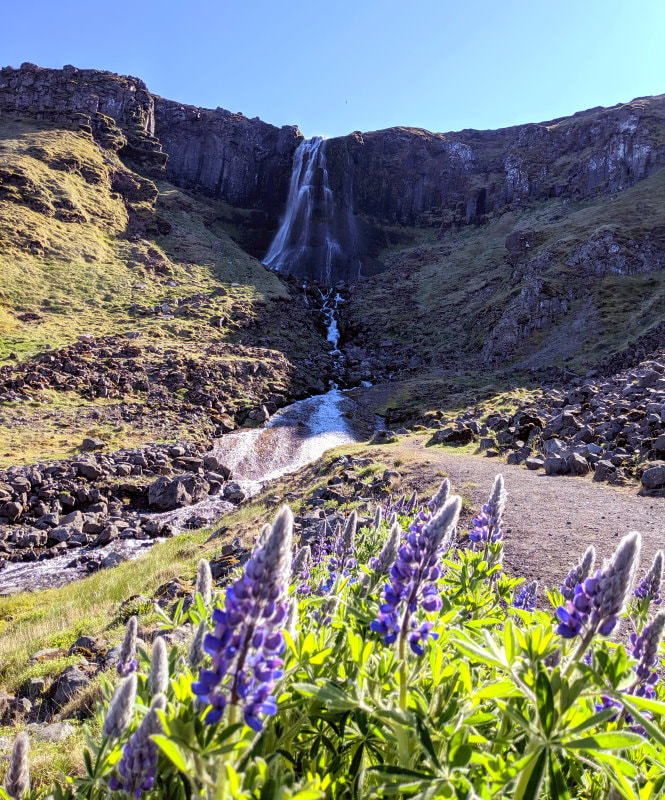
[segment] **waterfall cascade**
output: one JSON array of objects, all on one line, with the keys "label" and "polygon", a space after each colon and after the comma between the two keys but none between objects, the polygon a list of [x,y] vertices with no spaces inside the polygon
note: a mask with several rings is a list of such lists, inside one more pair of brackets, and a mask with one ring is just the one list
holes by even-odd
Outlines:
[{"label": "waterfall cascade", "polygon": [[327,140],[320,136],[301,142],[295,153],[286,208],[282,222],[263,261],[268,268],[314,280],[329,286],[340,280],[353,280],[360,276],[361,261],[358,257],[356,225],[351,206],[350,192],[344,190],[341,197],[336,197],[331,187],[326,155]]}]

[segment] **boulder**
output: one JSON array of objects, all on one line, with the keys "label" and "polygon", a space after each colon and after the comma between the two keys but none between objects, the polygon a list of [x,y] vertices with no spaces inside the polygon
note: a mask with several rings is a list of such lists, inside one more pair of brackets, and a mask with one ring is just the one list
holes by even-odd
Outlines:
[{"label": "boulder", "polygon": [[249,497],[248,493],[237,481],[230,481],[225,484],[223,491],[223,497],[233,503],[241,503]]},{"label": "boulder", "polygon": [[85,438],[82,443],[80,449],[83,452],[91,452],[100,450],[104,448],[106,444],[102,439],[94,438]]},{"label": "boulder", "polygon": [[435,432],[432,437],[429,444],[458,444],[463,445],[471,443],[475,437],[473,431],[467,427],[460,428],[448,427]]},{"label": "boulder", "polygon": [[603,459],[596,464],[594,475],[594,481],[600,482],[609,480],[613,476],[616,471],[616,468],[609,460]]},{"label": "boulder", "polygon": [[665,463],[661,462],[651,462],[641,475],[641,482],[644,488],[650,490],[660,489],[665,487]]},{"label": "boulder", "polygon": [[92,678],[79,667],[74,665],[66,668],[56,679],[55,690],[53,697],[54,702],[58,707],[62,707],[76,695],[86,688]]},{"label": "boulder", "polygon": [[545,473],[548,475],[560,475],[567,474],[569,470],[566,458],[559,456],[549,456],[544,460]]},{"label": "boulder", "polygon": [[526,459],[525,463],[526,467],[530,470],[537,470],[543,467],[545,462],[542,457],[533,456]]},{"label": "boulder", "polygon": [[590,469],[589,464],[585,458],[578,453],[573,453],[568,457],[567,461],[569,472],[579,476],[586,475]]},{"label": "boulder", "polygon": [[35,733],[35,738],[41,741],[52,742],[62,742],[74,734],[75,728],[69,723],[65,721],[51,723],[38,727]]},{"label": "boulder", "polygon": [[148,492],[149,506],[159,510],[170,510],[186,506],[192,503],[191,495],[187,491],[184,482],[178,478],[172,479],[162,476],[150,485]]}]

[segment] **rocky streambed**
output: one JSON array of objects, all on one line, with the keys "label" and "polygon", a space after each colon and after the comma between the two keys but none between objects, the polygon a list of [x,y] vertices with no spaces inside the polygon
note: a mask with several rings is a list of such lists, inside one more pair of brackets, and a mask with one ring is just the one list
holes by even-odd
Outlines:
[{"label": "rocky streambed", "polygon": [[109,454],[94,451],[73,459],[24,467],[13,467],[0,473],[0,594],[62,585],[95,570],[137,557],[156,540],[185,529],[208,526],[257,492],[265,483],[317,459],[326,450],[366,435],[351,399],[335,388],[327,393],[306,399],[280,410],[261,427],[230,433],[212,441],[208,450],[201,445],[186,442],[148,446]]}]

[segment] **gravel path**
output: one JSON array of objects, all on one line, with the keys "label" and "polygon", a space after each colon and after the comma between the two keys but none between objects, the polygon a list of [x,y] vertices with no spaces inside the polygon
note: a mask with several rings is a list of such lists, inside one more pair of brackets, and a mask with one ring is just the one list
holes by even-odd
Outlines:
[{"label": "gravel path", "polygon": [[441,451],[434,447],[425,448],[422,442],[411,440],[405,447],[418,451],[433,465],[447,474],[456,490],[468,496],[476,509],[485,501],[495,475],[503,474],[509,497],[505,517],[505,562],[510,571],[532,579],[536,578],[551,587],[559,584],[569,568],[590,544],[594,545],[599,556],[609,556],[624,533],[636,530],[642,534],[642,569],[646,569],[656,551],[665,547],[665,498],[638,497],[636,487],[622,488],[593,483],[591,479],[561,476],[550,476],[483,457]]}]

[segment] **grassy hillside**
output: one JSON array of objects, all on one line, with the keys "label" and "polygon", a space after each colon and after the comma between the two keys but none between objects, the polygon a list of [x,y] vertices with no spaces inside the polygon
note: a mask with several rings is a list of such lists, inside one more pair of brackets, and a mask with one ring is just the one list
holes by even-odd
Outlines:
[{"label": "grassy hillside", "polygon": [[393,342],[392,361],[404,365],[413,354],[421,357],[426,371],[475,367],[484,371],[511,365],[526,368],[558,365],[581,369],[626,346],[665,319],[665,169],[630,189],[580,204],[558,199],[508,211],[485,224],[441,233],[433,230],[416,245],[382,254],[390,271],[357,284],[347,311],[348,326],[363,331],[364,344],[376,349],[382,341]]},{"label": "grassy hillside", "polygon": [[[0,119],[0,366],[5,365],[4,378],[24,375],[29,359],[70,345],[81,339],[103,343],[86,358],[91,371],[103,365],[110,378],[124,370],[130,375],[136,366],[124,357],[108,362],[122,342],[103,337],[130,335],[141,347],[140,365],[159,375],[205,369],[210,393],[230,414],[275,395],[298,396],[327,370],[326,358],[311,362],[312,355],[328,349],[305,309],[290,301],[290,294],[278,278],[236,245],[219,224],[226,211],[208,200],[202,204],[165,182],[153,182],[122,163],[115,151],[99,147],[87,132],[22,120]],[[163,414],[141,415],[126,408],[147,402],[140,392],[105,403],[68,390],[31,392],[28,402],[0,403],[0,465],[70,454],[85,435],[103,434],[113,445],[136,444],[143,440],[207,434],[205,422],[177,413],[185,407],[176,391]]]}]

